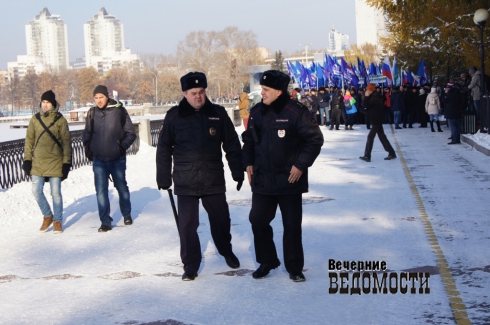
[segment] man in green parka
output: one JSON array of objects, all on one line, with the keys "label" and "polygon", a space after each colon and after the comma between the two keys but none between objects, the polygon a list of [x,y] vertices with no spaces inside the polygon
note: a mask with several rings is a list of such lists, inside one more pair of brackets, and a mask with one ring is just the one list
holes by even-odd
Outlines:
[{"label": "man in green parka", "polygon": [[[45,233],[53,222],[53,233],[62,233],[62,219],[63,205],[61,191],[61,181],[67,178],[71,165],[71,138],[66,119],[58,112],[59,106],[55,99],[55,94],[50,90],[42,94],[40,106],[42,110],[31,118],[26,134],[24,153],[23,169],[27,175],[31,175],[32,181],[32,192],[40,208],[44,218],[40,231]],[[50,191],[53,201],[53,213],[47,200],[43,192],[43,187],[45,181],[50,183]]]}]

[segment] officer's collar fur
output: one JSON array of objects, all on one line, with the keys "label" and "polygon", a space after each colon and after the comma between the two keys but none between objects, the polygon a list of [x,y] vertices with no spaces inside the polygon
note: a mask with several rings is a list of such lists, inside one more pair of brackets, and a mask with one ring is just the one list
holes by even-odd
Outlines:
[{"label": "officer's collar fur", "polygon": [[[181,101],[178,106],[178,110],[179,116],[184,117],[195,113],[195,108],[191,106],[185,97],[181,100]],[[214,110],[213,105],[206,96],[205,100],[205,104],[198,110],[201,112],[207,115],[214,115]]]},{"label": "officer's collar fur", "polygon": [[266,113],[268,109],[271,109],[277,114],[286,106],[290,99],[289,93],[285,92],[284,92],[274,101],[269,105],[266,105],[266,104],[262,102],[262,114]]}]

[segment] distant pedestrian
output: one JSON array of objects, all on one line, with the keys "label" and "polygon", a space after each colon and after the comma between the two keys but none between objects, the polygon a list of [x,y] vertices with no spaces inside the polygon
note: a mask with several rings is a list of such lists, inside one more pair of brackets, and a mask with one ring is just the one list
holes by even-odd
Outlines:
[{"label": "distant pedestrian", "polygon": [[330,121],[329,120],[329,113],[330,95],[325,89],[325,87],[320,87],[319,89],[318,100],[320,115],[320,125],[328,125]]},{"label": "distant pedestrian", "polygon": [[419,91],[419,95],[417,98],[417,102],[416,107],[417,115],[419,119],[421,128],[426,128],[429,117],[425,109],[425,106],[428,94],[425,92],[424,88],[420,88]]},{"label": "distant pedestrian", "polygon": [[336,89],[334,94],[332,98],[331,120],[331,124],[329,129],[332,130],[334,129],[339,130],[340,123],[341,113],[344,108],[344,104],[343,95],[340,89]]},{"label": "distant pedestrian", "polygon": [[363,103],[367,114],[369,115],[372,124],[371,129],[368,135],[364,155],[359,158],[369,163],[371,160],[371,154],[375,137],[377,135],[383,146],[384,150],[388,152],[388,156],[384,160],[391,160],[397,157],[395,152],[386,136],[382,125],[385,117],[385,112],[382,97],[382,95],[375,90],[375,85],[371,83],[368,84]]},{"label": "distant pedestrian", "polygon": [[245,130],[247,129],[249,116],[250,115],[249,111],[249,107],[250,103],[248,94],[246,92],[242,92],[242,93],[239,98],[239,104],[238,102],[239,112],[240,118],[242,118]]},{"label": "distant pedestrian", "polygon": [[93,159],[92,163],[100,223],[99,232],[106,232],[112,229],[112,219],[110,215],[109,186],[110,175],[118,192],[120,209],[125,225],[132,225],[130,194],[126,179],[126,152],[137,137],[132,121],[122,103],[109,97],[107,86],[99,85],[93,91],[95,106],[90,109],[85,120],[85,128],[83,134],[83,142],[89,159]]},{"label": "distant pedestrian", "polygon": [[[40,108],[42,109],[30,119],[25,141],[23,169],[27,175],[31,175],[32,183],[32,192],[40,208],[44,218],[40,231],[45,233],[53,222],[53,232],[56,234],[62,233],[63,211],[63,205],[61,189],[61,182],[68,177],[72,161],[71,160],[72,153],[70,132],[69,131],[67,121],[59,111],[60,104],[56,101],[54,92],[50,90],[42,94]],[[53,211],[51,208],[44,194],[43,189],[45,181],[50,183],[50,192],[53,202]]]},{"label": "distant pedestrian", "polygon": [[353,126],[355,119],[355,113],[357,113],[356,103],[356,99],[352,96],[349,90],[347,90],[344,96],[344,107],[346,115],[345,126],[345,130],[353,130]]},{"label": "distant pedestrian", "polygon": [[395,129],[401,129],[400,124],[402,120],[402,111],[404,110],[405,104],[403,98],[403,92],[402,94],[403,87],[398,88],[394,87],[392,91],[390,98],[391,109],[392,109],[395,127]]},{"label": "distant pedestrian", "polygon": [[426,100],[425,109],[429,116],[430,123],[431,129],[432,132],[436,132],[434,128],[434,123],[435,121],[438,129],[438,132],[443,132],[443,131],[440,126],[439,116],[441,108],[440,100],[436,88],[431,88],[431,92],[428,95]]},{"label": "distant pedestrian", "polygon": [[446,94],[443,100],[445,106],[444,111],[445,116],[450,128],[451,132],[451,142],[447,143],[450,145],[455,144],[460,144],[460,138],[462,126],[461,125],[462,111],[465,105],[466,101],[464,97],[461,92],[459,84],[451,84],[449,83],[446,88]]},{"label": "distant pedestrian", "polygon": [[471,90],[471,96],[473,100],[473,104],[471,108],[471,110],[475,112],[476,116],[476,119],[479,119],[480,115],[480,111],[481,91],[482,93],[481,86],[481,71],[477,70],[475,69],[477,68],[470,68],[469,70],[469,74],[471,77],[471,81],[469,85],[468,84],[468,89]]}]

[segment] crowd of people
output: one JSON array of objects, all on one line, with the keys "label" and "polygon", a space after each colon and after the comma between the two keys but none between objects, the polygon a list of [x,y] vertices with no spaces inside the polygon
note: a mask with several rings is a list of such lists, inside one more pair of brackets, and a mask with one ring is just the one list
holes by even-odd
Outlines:
[{"label": "crowd of people", "polygon": [[[462,113],[466,111],[475,115],[478,121],[480,110],[480,80],[481,72],[472,67],[468,72],[461,75],[461,79],[458,83],[452,80],[444,86],[439,85],[438,82],[427,83],[421,86],[415,86],[408,84],[397,87],[389,87],[375,86],[373,93],[381,98],[384,108],[384,116],[381,120],[382,124],[393,124],[396,130],[408,128],[413,128],[416,123],[422,128],[430,128],[432,132],[443,132],[441,125],[441,118],[443,114],[451,131],[450,144],[459,144],[462,130]],[[327,126],[331,130],[340,130],[340,125],[344,125],[344,130],[353,130],[353,124],[366,125],[367,129],[371,129],[372,123],[370,115],[366,113],[366,106],[364,102],[366,95],[366,87],[358,89],[353,87],[349,89],[343,89],[335,87],[320,87],[317,89],[304,89],[296,88],[291,93],[291,99],[300,102],[308,108],[312,114],[316,116],[318,125]]]}]

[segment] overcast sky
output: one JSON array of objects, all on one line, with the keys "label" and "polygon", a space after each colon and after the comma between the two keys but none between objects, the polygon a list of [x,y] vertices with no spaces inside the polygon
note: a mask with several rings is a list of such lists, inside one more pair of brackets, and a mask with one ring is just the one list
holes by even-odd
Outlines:
[{"label": "overcast sky", "polygon": [[260,46],[266,47],[273,51],[281,50],[291,52],[304,48],[301,44],[313,43],[310,48],[326,48],[328,44],[328,33],[333,24],[340,32],[349,35],[351,44],[356,43],[355,12],[354,0],[341,1],[337,0],[310,0],[305,2],[289,0],[254,0],[242,1],[220,0],[141,0],[137,1],[129,0],[122,1],[108,0],[103,1],[87,0],[81,1],[59,0],[0,0],[3,13],[0,22],[0,38],[2,42],[0,53],[0,69],[6,69],[8,61],[16,61],[16,56],[26,54],[25,25],[39,14],[43,7],[47,7],[51,13],[59,15],[67,26],[70,62],[84,54],[83,25],[95,15],[101,7],[105,7],[108,13],[116,16],[124,24],[125,44],[134,53],[159,53],[168,54],[175,53],[178,42],[184,39],[189,32],[200,30],[221,30],[229,26],[236,26],[242,30],[251,30],[255,32]]}]

